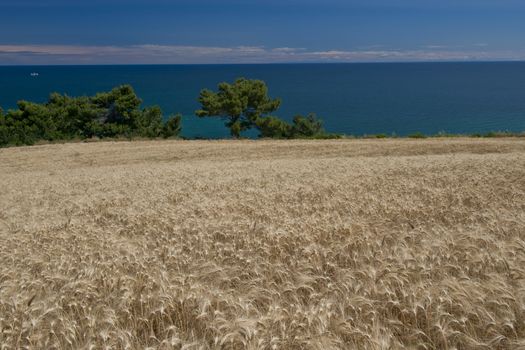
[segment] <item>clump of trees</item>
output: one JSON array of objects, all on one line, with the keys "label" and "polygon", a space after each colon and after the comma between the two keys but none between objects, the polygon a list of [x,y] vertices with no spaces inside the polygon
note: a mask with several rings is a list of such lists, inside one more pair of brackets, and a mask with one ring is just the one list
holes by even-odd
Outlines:
[{"label": "clump of trees", "polygon": [[252,128],[259,129],[260,137],[275,138],[319,138],[334,137],[338,135],[328,134],[323,129],[322,121],[313,113],[305,117],[300,115],[294,117],[291,124],[271,114],[277,110],[281,103],[281,99],[273,99],[268,96],[268,88],[262,80],[250,80],[243,78],[239,78],[232,84],[224,82],[220,83],[216,92],[206,89],[202,90],[198,99],[202,108],[196,111],[196,115],[200,117],[217,117],[225,119],[225,126],[230,129],[230,133],[234,138],[239,138],[242,132]]},{"label": "clump of trees", "polygon": [[288,139],[297,138],[335,138],[339,135],[326,133],[323,127],[322,120],[318,118],[313,112],[307,116],[298,115],[294,117],[291,124],[279,118],[271,116],[258,119],[256,125],[260,133],[260,137],[275,138],[284,138]]},{"label": "clump of trees", "polygon": [[162,137],[167,138],[179,135],[181,128],[181,115],[176,115],[163,122],[161,109],[157,106],[140,109],[142,101],[137,96],[131,86],[123,85],[113,89],[109,92],[99,93],[94,96],[71,97],[55,93],[51,94],[47,102],[42,104],[26,101],[18,101],[18,109],[5,112],[0,110],[0,145],[30,145],[40,140],[47,141],[113,137]]},{"label": "clump of trees", "polygon": [[[130,85],[122,85],[108,92],[98,93],[93,96],[72,97],[56,93],[51,94],[47,102],[37,103],[26,101],[18,101],[18,108],[5,112],[0,108],[0,146],[13,145],[30,145],[42,140],[51,141],[96,138],[130,138],[135,137],[156,138],[160,137],[167,138],[179,136],[181,129],[181,114],[163,120],[162,110],[157,106],[141,108],[142,102]],[[340,135],[326,133],[322,122],[314,113],[306,116],[296,115],[290,123],[271,114],[280,107],[281,100],[269,98],[267,85],[263,81],[240,78],[231,84],[224,82],[219,84],[217,92],[206,89],[202,90],[198,99],[202,108],[196,111],[198,117],[217,117],[225,119],[225,124],[234,138],[239,138],[242,132],[254,128],[258,130],[260,137],[289,139],[294,138],[334,138]]]},{"label": "clump of trees", "polygon": [[202,108],[196,111],[196,115],[200,117],[220,117],[226,119],[225,125],[229,128],[232,136],[236,138],[240,137],[241,132],[256,126],[257,120],[277,110],[281,103],[280,99],[272,99],[268,97],[268,90],[266,85],[263,81],[257,80],[248,80],[243,78],[239,78],[232,84],[223,82],[218,85],[217,93],[207,89],[202,90],[198,99],[201,104]]}]

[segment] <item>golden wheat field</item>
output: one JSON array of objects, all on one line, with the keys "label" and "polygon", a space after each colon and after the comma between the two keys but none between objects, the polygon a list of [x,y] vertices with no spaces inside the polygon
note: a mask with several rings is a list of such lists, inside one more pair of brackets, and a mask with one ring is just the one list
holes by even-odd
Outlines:
[{"label": "golden wheat field", "polygon": [[0,341],[2,349],[525,349],[525,139],[452,139],[396,140],[273,141],[149,141],[66,144],[4,149],[0,151]]}]

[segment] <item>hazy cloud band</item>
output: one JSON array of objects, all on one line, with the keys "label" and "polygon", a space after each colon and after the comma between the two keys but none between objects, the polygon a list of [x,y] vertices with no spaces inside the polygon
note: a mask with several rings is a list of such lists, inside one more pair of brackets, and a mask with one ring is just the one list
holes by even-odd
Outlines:
[{"label": "hazy cloud band", "polygon": [[302,48],[292,48],[288,47],[270,48],[254,46],[218,47],[163,45],[148,45],[116,46],[83,46],[61,45],[0,45],[0,64],[4,65],[17,64],[189,64],[234,63],[285,63],[318,62],[386,62],[419,61],[470,61],[493,60],[525,60],[525,52],[483,51],[483,45],[473,45],[473,50],[461,49],[448,49],[444,46],[429,45],[417,50],[374,49],[349,51],[330,50],[326,51],[312,51]]}]

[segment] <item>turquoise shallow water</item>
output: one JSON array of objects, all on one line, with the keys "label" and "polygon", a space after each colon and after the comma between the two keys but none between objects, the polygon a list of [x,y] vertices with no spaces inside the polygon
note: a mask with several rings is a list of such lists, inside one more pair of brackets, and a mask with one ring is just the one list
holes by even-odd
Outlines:
[{"label": "turquoise shallow water", "polygon": [[[214,138],[229,136],[221,121],[197,119],[192,113],[198,108],[197,97],[201,88],[215,88],[220,81],[231,81],[241,76],[266,80],[272,96],[283,98],[282,107],[274,114],[289,120],[296,114],[314,112],[324,119],[327,131],[357,135],[381,133],[405,135],[419,131],[432,134],[442,131],[453,133],[472,133],[496,130],[525,131],[525,62],[502,63],[390,63],[368,64],[294,64],[272,65],[178,65],[156,66],[88,66],[0,67],[0,106],[5,109],[15,107],[17,100],[24,99],[43,102],[52,91],[73,95],[92,94],[126,83],[132,84],[146,105],[159,104],[166,114],[180,112],[184,115],[183,136]],[[39,77],[31,77],[30,72],[39,72]]]}]

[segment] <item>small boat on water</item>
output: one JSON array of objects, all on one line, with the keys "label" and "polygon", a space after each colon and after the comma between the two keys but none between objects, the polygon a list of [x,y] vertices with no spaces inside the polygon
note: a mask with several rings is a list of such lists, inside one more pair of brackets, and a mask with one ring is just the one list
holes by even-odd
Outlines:
[{"label": "small boat on water", "polygon": [[33,77],[39,76],[39,73],[35,72],[33,72],[29,74]]}]

